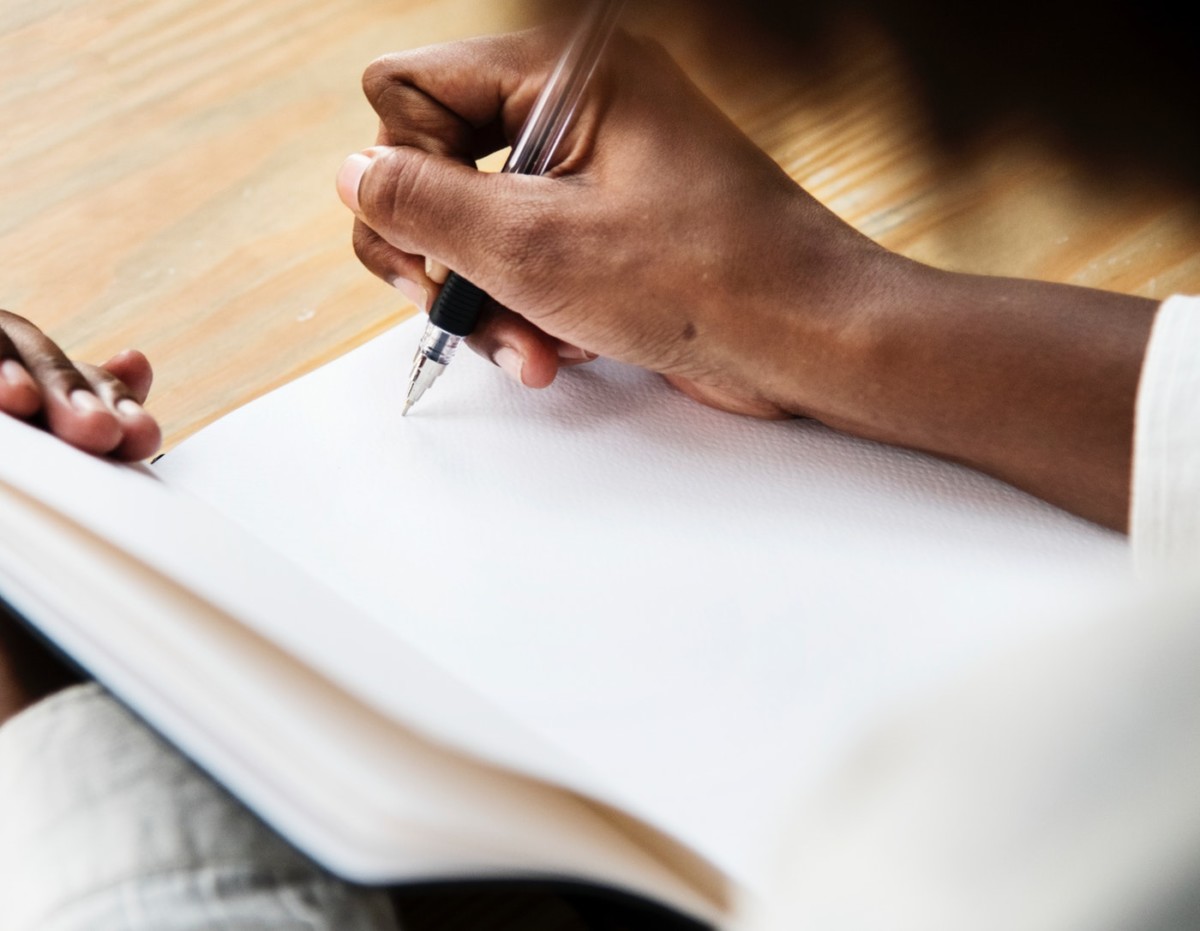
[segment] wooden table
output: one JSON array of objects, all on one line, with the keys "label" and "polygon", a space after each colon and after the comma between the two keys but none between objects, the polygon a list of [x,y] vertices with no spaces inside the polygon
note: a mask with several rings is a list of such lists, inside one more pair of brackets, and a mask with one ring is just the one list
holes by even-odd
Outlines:
[{"label": "wooden table", "polygon": [[[144,349],[159,373],[150,406],[164,425],[167,448],[214,418],[357,345],[412,313],[414,308],[358,265],[349,243],[350,218],[334,194],[333,177],[344,156],[373,142],[375,119],[360,91],[361,69],[384,51],[521,26],[530,14],[519,0],[340,0],[5,0],[0,21],[0,305],[34,319],[78,357],[97,361],[128,345]],[[929,263],[956,269],[1032,276],[1157,296],[1200,289],[1200,221],[1152,190],[1098,192],[1063,163],[1016,144],[997,145],[952,184],[929,150],[885,47],[865,37],[846,77],[831,89],[806,88],[759,60],[713,53],[704,30],[677,15],[659,14],[639,25],[662,40],[737,122],[820,200],[881,243]]]}]

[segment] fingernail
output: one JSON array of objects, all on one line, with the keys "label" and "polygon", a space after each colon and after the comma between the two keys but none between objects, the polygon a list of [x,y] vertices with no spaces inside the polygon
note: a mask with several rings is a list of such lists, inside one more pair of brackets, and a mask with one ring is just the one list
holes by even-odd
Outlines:
[{"label": "fingernail", "polygon": [[560,343],[557,352],[558,358],[563,361],[576,362],[589,361],[597,357],[596,354],[587,351],[577,346],[566,343]]},{"label": "fingernail", "polygon": [[97,396],[90,392],[82,389],[75,389],[69,396],[70,403],[79,413],[94,413],[108,410],[104,404]]},{"label": "fingernail", "polygon": [[359,200],[358,193],[362,177],[370,163],[372,159],[361,153],[355,153],[346,158],[338,172],[336,183],[338,194],[345,205],[355,213],[359,213]]},{"label": "fingernail", "polygon": [[437,284],[444,284],[449,274],[449,270],[445,265],[438,261],[427,257],[425,263],[425,269],[427,277]]},{"label": "fingernail", "polygon": [[6,359],[0,365],[0,373],[9,384],[15,387],[30,387],[35,385],[32,377],[22,364],[14,359]]},{"label": "fingernail", "polygon": [[394,287],[424,312],[428,312],[429,298],[427,290],[416,283],[402,277],[398,277],[392,281]]},{"label": "fingernail", "polygon": [[145,413],[144,408],[137,402],[130,398],[124,398],[117,403],[115,407],[117,413],[124,417],[132,419],[142,417]]},{"label": "fingernail", "polygon": [[522,376],[524,361],[523,356],[512,347],[502,346],[493,354],[492,361],[507,374],[520,384],[523,384]]}]

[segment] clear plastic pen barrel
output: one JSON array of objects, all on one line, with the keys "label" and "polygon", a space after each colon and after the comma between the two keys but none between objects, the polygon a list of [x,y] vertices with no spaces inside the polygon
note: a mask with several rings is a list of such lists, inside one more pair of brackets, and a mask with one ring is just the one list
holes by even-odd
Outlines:
[{"label": "clear plastic pen barrel", "polygon": [[[596,0],[590,6],[535,102],[502,169],[504,173],[543,174],[550,167],[558,147],[575,118],[584,94],[619,18],[625,0]],[[473,331],[487,294],[461,276],[451,273],[430,311],[429,320],[415,358],[403,412],[407,412],[448,365],[460,341]]]}]

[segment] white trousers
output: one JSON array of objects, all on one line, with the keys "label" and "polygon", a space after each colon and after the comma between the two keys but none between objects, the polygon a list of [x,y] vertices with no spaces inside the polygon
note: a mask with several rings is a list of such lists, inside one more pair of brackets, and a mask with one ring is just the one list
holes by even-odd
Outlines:
[{"label": "white trousers", "polygon": [[383,892],[359,888],[326,874],[286,844],[182,756],[146,728],[97,685],[71,687],[16,716],[0,729],[0,926],[1,931],[309,931],[398,931],[391,904]]}]

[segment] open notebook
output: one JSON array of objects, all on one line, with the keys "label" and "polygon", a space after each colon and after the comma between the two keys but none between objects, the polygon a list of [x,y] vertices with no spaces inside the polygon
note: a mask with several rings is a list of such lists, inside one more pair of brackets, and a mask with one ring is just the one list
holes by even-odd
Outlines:
[{"label": "open notebook", "polygon": [[465,352],[411,415],[399,419],[399,401],[422,321],[413,320],[311,374],[217,421],[148,468],[119,467],[81,454],[15,421],[0,418],[0,594],[291,840],[335,871],[366,882],[522,875],[594,882],[642,895],[719,926],[765,874],[782,817],[872,726],[995,655],[1081,622],[1129,568],[1125,540],[954,464],[837,435],[812,422],[764,423],[708,410],[674,393],[656,377],[602,360],[570,371],[543,393],[518,389],[487,363]]}]

